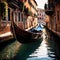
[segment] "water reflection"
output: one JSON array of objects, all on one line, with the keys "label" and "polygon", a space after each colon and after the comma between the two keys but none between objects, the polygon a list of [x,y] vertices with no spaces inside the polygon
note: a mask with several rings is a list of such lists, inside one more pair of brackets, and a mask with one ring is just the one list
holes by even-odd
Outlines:
[{"label": "water reflection", "polygon": [[10,59],[17,54],[18,50],[21,45],[19,42],[15,41],[11,43],[10,43],[5,46],[2,46],[3,49],[0,51],[0,58],[1,60],[6,59]]},{"label": "water reflection", "polygon": [[55,42],[54,43],[54,38],[48,34],[47,33],[45,29],[43,29],[42,39],[40,39],[36,42],[34,42],[26,44],[22,44],[17,41],[15,41],[10,44],[9,44],[6,46],[1,50],[0,51],[0,58],[1,60],[5,59],[14,60],[57,60],[56,51],[58,51],[57,48],[57,46]]},{"label": "water reflection", "polygon": [[[41,44],[39,43],[41,42],[37,42],[28,44],[23,44],[20,48],[19,52],[18,53],[15,57],[15,60],[55,60],[55,58],[56,60],[55,55],[54,42],[52,41],[50,41],[50,35],[49,38],[45,29],[43,29],[42,39],[43,37]],[[48,42],[49,42],[49,43],[48,44]]]},{"label": "water reflection", "polygon": [[41,38],[39,41],[26,44],[22,44],[22,47],[21,45],[19,52],[18,50],[18,54],[13,58],[16,60],[26,60],[28,58],[30,54],[34,52],[40,45],[41,42]]},{"label": "water reflection", "polygon": [[43,29],[43,32],[42,37],[43,37],[41,45],[31,54],[30,53],[29,58],[26,59],[28,60],[51,60],[53,59],[49,57],[48,54],[47,43],[47,39],[46,41],[47,35],[45,29]]},{"label": "water reflection", "polygon": [[[10,43],[5,46],[3,46],[1,51],[0,52],[0,58],[1,60],[5,59],[12,60],[10,59],[15,60],[26,60],[26,59],[29,55],[30,54],[34,52],[34,50],[38,48],[39,45],[40,47],[41,40],[41,39],[36,42],[34,42],[26,44],[21,44],[20,42],[16,41]],[[0,49],[1,49],[1,48],[0,47]]]}]

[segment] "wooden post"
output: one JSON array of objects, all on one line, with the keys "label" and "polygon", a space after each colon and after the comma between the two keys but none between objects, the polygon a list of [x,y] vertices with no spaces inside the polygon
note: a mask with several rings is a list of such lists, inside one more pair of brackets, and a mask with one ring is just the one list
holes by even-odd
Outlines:
[{"label": "wooden post", "polygon": [[[0,12],[0,30],[1,28],[1,18],[2,20],[1,15],[1,9]],[[1,8],[1,0],[0,1],[0,10]]]},{"label": "wooden post", "polygon": [[13,33],[13,37],[17,40],[14,28],[13,21],[14,23],[13,14],[12,16],[13,12],[14,11],[10,10],[10,19],[12,27]]}]

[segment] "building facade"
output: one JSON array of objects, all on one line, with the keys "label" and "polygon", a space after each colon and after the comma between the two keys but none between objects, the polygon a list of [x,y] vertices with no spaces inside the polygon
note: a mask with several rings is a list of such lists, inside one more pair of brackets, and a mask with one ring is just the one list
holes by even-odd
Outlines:
[{"label": "building facade", "polygon": [[45,16],[45,11],[42,9],[38,8],[38,14],[37,12],[38,18],[38,23],[41,24],[45,25],[46,23],[45,22],[46,14]]},{"label": "building facade", "polygon": [[35,16],[37,13],[37,4],[35,0],[25,0],[27,1],[23,4],[27,7],[25,8],[28,8],[29,12],[28,11],[28,15],[25,26],[27,27],[25,28],[33,27],[37,25],[37,20],[36,22],[37,17]]},{"label": "building facade", "polygon": [[[3,11],[3,14],[1,13],[3,15],[1,16],[0,14],[0,26],[7,26],[5,25],[10,24],[11,26],[11,20],[14,20],[17,25],[22,29],[27,29],[33,26],[33,27],[37,25],[36,20],[35,22],[36,18],[35,20],[36,17],[34,16],[37,12],[37,7],[36,9],[37,5],[37,4],[35,0],[2,0],[1,2],[6,5],[4,5],[5,7],[5,9],[1,9],[3,10],[1,12]],[[1,4],[0,6],[2,6]]]},{"label": "building facade", "polygon": [[48,4],[45,4],[45,12],[48,16],[49,17],[49,21],[47,23],[46,21],[47,25],[47,26],[49,29],[60,37],[60,0],[48,0]]}]

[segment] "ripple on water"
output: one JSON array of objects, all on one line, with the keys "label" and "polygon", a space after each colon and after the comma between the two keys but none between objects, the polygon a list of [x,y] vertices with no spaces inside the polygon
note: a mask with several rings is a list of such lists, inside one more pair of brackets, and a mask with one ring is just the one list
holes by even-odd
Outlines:
[{"label": "ripple on water", "polygon": [[50,38],[45,36],[47,35],[44,29],[44,33],[42,35],[43,39],[40,45],[33,53],[28,56],[30,57],[26,59],[29,60],[55,60],[55,53],[53,47],[55,46],[51,46],[55,44],[50,44],[54,42],[52,41],[48,42],[47,38],[48,39]]}]

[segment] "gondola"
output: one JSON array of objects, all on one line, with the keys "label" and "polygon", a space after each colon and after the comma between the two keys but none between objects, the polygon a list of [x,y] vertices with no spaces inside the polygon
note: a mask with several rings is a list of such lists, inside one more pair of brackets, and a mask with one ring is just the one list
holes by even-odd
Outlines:
[{"label": "gondola", "polygon": [[30,30],[32,32],[38,33],[42,33],[42,29],[43,29],[38,23],[38,25]]},{"label": "gondola", "polygon": [[13,33],[14,31],[14,35],[17,40],[22,43],[27,43],[36,41],[40,38],[41,34],[42,33],[35,33],[30,31],[26,31],[22,29],[19,28],[19,26],[17,26],[13,21],[12,25],[13,23],[12,27],[13,25],[12,30]]}]

